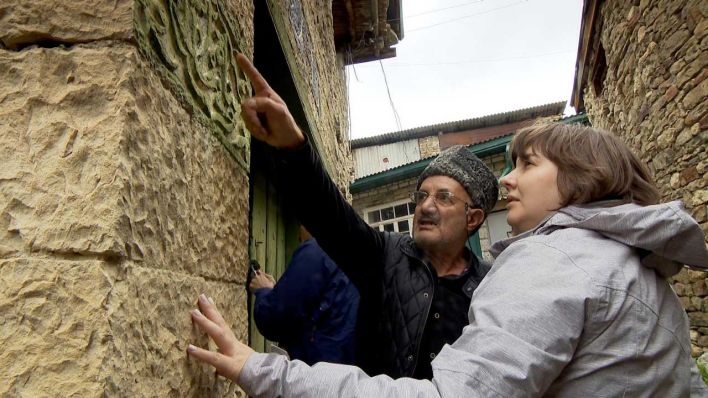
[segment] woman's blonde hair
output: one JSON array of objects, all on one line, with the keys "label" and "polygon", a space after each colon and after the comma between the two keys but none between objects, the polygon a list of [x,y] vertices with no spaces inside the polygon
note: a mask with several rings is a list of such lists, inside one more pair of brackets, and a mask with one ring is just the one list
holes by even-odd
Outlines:
[{"label": "woman's blonde hair", "polygon": [[524,159],[529,151],[541,154],[553,162],[558,168],[557,183],[563,206],[574,204],[580,204],[609,199],[618,199],[643,205],[656,204],[660,199],[660,195],[647,168],[631,150],[613,134],[599,129],[573,124],[550,123],[531,126],[521,129],[515,136],[511,144],[511,155],[515,164],[517,157]]}]

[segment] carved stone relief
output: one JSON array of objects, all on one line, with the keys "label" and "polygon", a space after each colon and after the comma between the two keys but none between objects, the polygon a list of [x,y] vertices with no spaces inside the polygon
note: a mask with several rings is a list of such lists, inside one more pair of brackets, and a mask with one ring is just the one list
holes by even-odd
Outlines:
[{"label": "carved stone relief", "polygon": [[236,33],[236,23],[218,0],[136,0],[134,13],[136,37],[141,50],[171,84],[171,88],[193,111],[196,116],[208,125],[239,163],[248,170],[250,136],[239,118],[240,102],[250,94],[250,85],[235,63],[234,55],[241,50]]}]

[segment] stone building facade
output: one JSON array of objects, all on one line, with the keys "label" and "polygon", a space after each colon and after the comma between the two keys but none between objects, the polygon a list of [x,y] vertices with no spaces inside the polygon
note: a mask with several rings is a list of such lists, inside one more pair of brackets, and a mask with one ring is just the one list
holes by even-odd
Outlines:
[{"label": "stone building facade", "polygon": [[[708,236],[708,124],[708,56],[708,8],[703,0],[654,1],[650,0],[616,1],[589,1],[585,0],[572,103],[579,111],[585,109],[593,125],[614,132],[626,142],[651,169],[665,201],[680,199]],[[708,352],[708,295],[706,273],[685,270],[672,279],[673,286],[685,307],[692,325],[693,356]]]},{"label": "stone building facade", "polygon": [[[190,322],[189,313],[201,292],[211,295],[240,339],[248,340],[247,296],[244,287],[247,265],[252,253],[252,209],[261,199],[251,197],[258,168],[253,164],[251,140],[240,119],[240,101],[250,94],[250,86],[232,58],[236,51],[260,56],[255,65],[280,64],[295,92],[288,105],[301,110],[300,122],[346,195],[351,173],[347,136],[347,109],[342,57],[333,46],[332,3],[326,0],[308,1],[193,0],[187,1],[118,0],[111,3],[19,0],[0,4],[0,346],[0,396],[234,396],[242,393],[206,367],[188,359],[184,351],[190,342],[206,347],[209,339]],[[279,42],[258,44],[264,28],[278,31]],[[268,15],[266,28],[260,16]]]}]

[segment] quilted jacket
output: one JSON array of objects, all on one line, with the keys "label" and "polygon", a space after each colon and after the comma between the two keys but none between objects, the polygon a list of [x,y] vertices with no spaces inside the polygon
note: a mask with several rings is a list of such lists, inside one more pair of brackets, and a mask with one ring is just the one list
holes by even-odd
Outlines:
[{"label": "quilted jacket", "polygon": [[[367,225],[348,203],[325,171],[317,155],[308,142],[296,151],[275,151],[275,156],[279,185],[300,221],[317,240],[319,244],[356,286],[360,294],[359,315],[357,321],[356,363],[370,375],[385,374],[393,378],[413,376],[418,358],[418,351],[434,293],[434,271],[425,264],[411,237],[407,235],[379,231]],[[488,269],[488,265],[481,263],[471,253],[470,272],[462,290],[470,297]],[[460,335],[464,325],[460,325]]]}]

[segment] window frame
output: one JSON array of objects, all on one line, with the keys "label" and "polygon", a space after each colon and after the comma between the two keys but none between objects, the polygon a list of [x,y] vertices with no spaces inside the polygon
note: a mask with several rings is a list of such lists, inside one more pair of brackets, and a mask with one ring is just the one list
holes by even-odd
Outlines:
[{"label": "window frame", "polygon": [[[386,231],[384,228],[385,225],[391,225],[394,227],[393,232],[407,234],[412,237],[413,219],[415,211],[415,205],[409,198],[405,198],[383,204],[369,207],[363,209],[363,219],[368,225],[380,231]],[[380,211],[389,208],[394,212],[394,217],[386,220],[381,219],[377,222],[370,222],[369,217],[369,212]],[[409,205],[409,212],[407,215],[399,217],[395,217],[395,208],[403,204],[413,204],[413,209],[412,213]],[[408,231],[400,232],[399,229],[399,222],[408,220]]]}]

